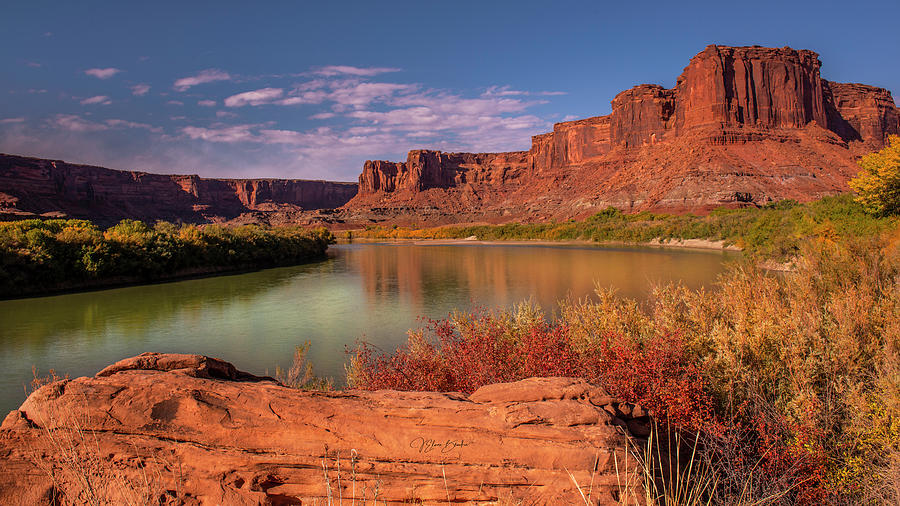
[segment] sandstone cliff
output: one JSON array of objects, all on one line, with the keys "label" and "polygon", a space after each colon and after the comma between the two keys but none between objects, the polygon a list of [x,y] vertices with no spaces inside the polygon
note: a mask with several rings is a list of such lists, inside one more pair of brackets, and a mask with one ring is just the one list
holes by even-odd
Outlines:
[{"label": "sandstone cliff", "polygon": [[785,198],[808,200],[849,190],[845,182],[859,171],[855,161],[861,154],[882,147],[890,134],[900,134],[900,115],[888,90],[865,85],[828,82],[821,78],[819,56],[811,51],[785,48],[710,46],[690,60],[673,89],[645,83],[614,96],[611,115],[555,124],[551,133],[534,136],[530,151],[509,153],[447,153],[423,150],[411,151],[407,162],[367,161],[360,177],[359,194],[344,207],[357,220],[389,220],[404,222],[503,221],[512,217],[529,220],[560,219],[585,216],[611,205],[627,210],[702,211],[718,206],[756,205]]},{"label": "sandstone cliff", "polygon": [[0,502],[26,504],[86,503],[92,494],[101,503],[208,504],[347,504],[375,499],[380,503],[495,504],[500,500],[530,504],[584,504],[583,493],[595,504],[616,504],[628,486],[638,486],[634,457],[626,457],[626,436],[649,435],[649,418],[640,407],[619,402],[597,387],[569,378],[538,378],[483,387],[469,396],[453,393],[347,391],[324,393],[299,391],[237,370],[229,363],[197,355],[144,354],[112,365],[91,378],[57,381],[35,391],[18,410],[11,412],[0,427]]},{"label": "sandstone cliff", "polygon": [[90,218],[102,223],[113,223],[125,218],[195,222],[228,220],[249,212],[285,214],[309,209],[336,208],[350,200],[356,193],[357,185],[352,183],[278,179],[209,179],[191,175],[163,175],[140,172],[115,170],[92,166],[70,164],[63,162],[0,154],[0,215],[11,217],[26,217],[40,215]]}]

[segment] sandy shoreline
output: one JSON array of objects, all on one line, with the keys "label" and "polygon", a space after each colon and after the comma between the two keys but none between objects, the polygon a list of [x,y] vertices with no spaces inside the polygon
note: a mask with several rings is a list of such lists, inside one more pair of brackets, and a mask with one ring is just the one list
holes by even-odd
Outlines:
[{"label": "sandy shoreline", "polygon": [[659,239],[655,239],[649,242],[632,242],[618,241],[596,242],[589,240],[566,240],[556,241],[539,239],[533,240],[481,240],[470,238],[439,239],[375,238],[354,238],[352,242],[372,242],[423,245],[577,245],[602,247],[606,246],[623,247],[648,247],[741,252],[741,248],[734,245],[726,245],[724,241],[714,241],[698,239],[673,239],[665,241]]}]

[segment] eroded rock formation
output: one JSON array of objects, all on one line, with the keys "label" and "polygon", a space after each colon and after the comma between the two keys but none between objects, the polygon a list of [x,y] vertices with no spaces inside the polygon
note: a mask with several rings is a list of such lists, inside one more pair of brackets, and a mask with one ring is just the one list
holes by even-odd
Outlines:
[{"label": "eroded rock formation", "polygon": [[527,500],[528,504],[583,504],[581,493],[589,494],[594,504],[613,504],[629,479],[636,479],[633,457],[626,458],[626,435],[648,435],[648,415],[637,406],[620,403],[600,389],[577,379],[539,378],[484,387],[472,394],[378,391],[304,392],[236,370],[231,364],[203,356],[146,354],[113,364],[91,378],[56,381],[37,390],[0,425],[0,503],[46,504],[52,495],[77,502],[85,500],[89,483],[96,495],[144,498],[147,503],[188,504],[298,504],[377,499],[389,504],[405,502],[482,504],[506,498]]},{"label": "eroded rock formation", "polygon": [[477,154],[414,150],[406,162],[367,162],[360,178],[360,192],[345,208],[360,219],[406,221],[502,221],[511,216],[535,221],[585,216],[611,205],[627,210],[701,211],[722,205],[756,205],[785,198],[808,200],[849,190],[845,182],[859,171],[855,161],[861,154],[882,147],[890,134],[900,134],[900,115],[888,90],[865,85],[828,82],[821,78],[819,56],[812,51],[783,48],[710,46],[690,60],[673,89],[644,84],[622,92],[612,99],[610,115],[556,124],[550,133],[535,136],[528,152]]},{"label": "eroded rock formation", "polygon": [[303,210],[340,207],[356,194],[357,185],[352,183],[279,179],[211,179],[190,175],[163,175],[140,172],[115,170],[93,166],[70,164],[64,162],[0,154],[0,213],[15,217],[26,217],[40,215],[90,218],[103,223],[113,223],[125,218],[152,220],[160,219],[189,222],[219,221],[231,219],[248,212],[278,212],[283,214]]}]

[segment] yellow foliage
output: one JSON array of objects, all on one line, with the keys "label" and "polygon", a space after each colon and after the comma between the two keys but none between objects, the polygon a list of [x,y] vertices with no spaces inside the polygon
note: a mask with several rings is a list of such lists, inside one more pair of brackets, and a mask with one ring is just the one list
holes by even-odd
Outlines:
[{"label": "yellow foliage", "polygon": [[876,215],[887,215],[900,213],[900,136],[890,136],[890,145],[879,151],[865,156],[858,162],[862,170],[857,177],[849,182],[850,187],[857,192],[858,196],[856,200],[869,212]]}]

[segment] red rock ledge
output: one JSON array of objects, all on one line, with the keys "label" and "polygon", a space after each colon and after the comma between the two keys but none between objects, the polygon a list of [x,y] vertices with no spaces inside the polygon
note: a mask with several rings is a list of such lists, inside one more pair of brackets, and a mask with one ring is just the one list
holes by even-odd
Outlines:
[{"label": "red rock ledge", "polygon": [[113,503],[138,499],[161,504],[295,504],[376,498],[387,503],[407,502],[480,504],[506,499],[528,499],[528,504],[584,504],[581,494],[590,494],[593,504],[614,504],[624,489],[617,483],[637,474],[631,456],[625,473],[626,433],[646,434],[648,419],[639,407],[619,403],[601,389],[574,378],[538,378],[484,387],[472,394],[377,391],[308,392],[288,388],[271,379],[240,372],[227,362],[203,356],[147,353],[115,363],[94,376],[54,382],[37,390],[0,425],[0,504],[84,502],[91,496],[106,497]]}]

